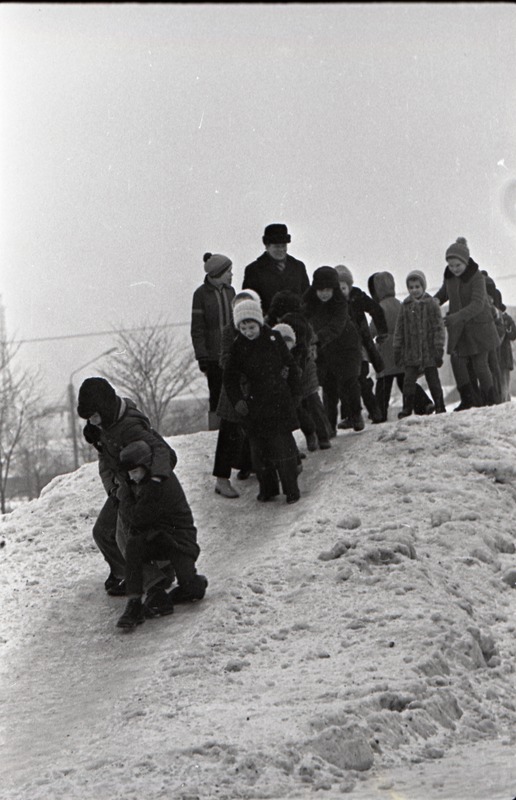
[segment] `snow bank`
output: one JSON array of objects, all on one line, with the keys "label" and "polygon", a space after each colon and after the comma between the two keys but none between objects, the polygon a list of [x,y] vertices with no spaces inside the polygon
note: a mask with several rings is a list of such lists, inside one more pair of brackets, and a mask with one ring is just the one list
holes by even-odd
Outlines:
[{"label": "snow bank", "polygon": [[307,454],[300,483],[303,499],[296,505],[256,503],[257,481],[238,482],[241,498],[230,501],[214,494],[211,470],[216,434],[207,432],[170,439],[179,456],[177,471],[194,511],[202,552],[198,567],[211,581],[206,600],[124,635],[114,627],[125,601],[106,596],[102,586],[107,570],[91,539],[91,527],[104,498],[94,463],[54,480],[38,499],[4,517],[0,530],[2,568],[1,689],[4,764],[1,799],[92,799],[305,798],[320,790],[325,797],[468,800],[472,798],[508,799],[516,793],[515,729],[516,458],[515,453],[516,405],[508,405],[365,427],[364,433],[340,432],[331,450]]}]

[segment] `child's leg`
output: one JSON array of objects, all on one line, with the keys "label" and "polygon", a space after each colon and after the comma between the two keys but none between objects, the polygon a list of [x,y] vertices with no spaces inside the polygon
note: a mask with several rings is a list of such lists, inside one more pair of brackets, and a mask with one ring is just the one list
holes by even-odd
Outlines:
[{"label": "child's leg", "polygon": [[213,471],[212,473],[214,477],[230,479],[232,467],[238,462],[242,441],[240,430],[240,426],[236,423],[221,418],[217,439]]},{"label": "child's leg", "polygon": [[285,433],[277,433],[267,441],[268,452],[277,470],[282,486],[283,492],[288,498],[299,497],[299,489],[297,479],[297,448],[294,437],[290,431]]},{"label": "child's leg", "polygon": [[479,382],[484,402],[491,404],[494,402],[493,378],[488,361],[488,351],[471,356],[471,366]]},{"label": "child's leg", "polygon": [[424,372],[432,398],[434,402],[436,413],[441,413],[445,411],[445,409],[442,388],[439,376],[438,368],[434,366],[425,368]]},{"label": "child's leg", "polygon": [[314,392],[303,400],[307,407],[311,415],[315,425],[315,430],[319,443],[323,442],[325,443],[329,441],[329,437],[331,430],[329,421],[327,415],[320,397],[319,392]]},{"label": "child's leg", "polygon": [[113,576],[119,582],[123,580],[125,572],[125,561],[122,553],[117,543],[116,537],[118,510],[117,501],[111,497],[108,497],[105,502],[93,527],[92,535],[97,546],[107,562],[110,569],[110,577]]},{"label": "child's leg", "polygon": [[418,367],[406,366],[403,381],[403,406],[402,411],[398,414],[398,418],[401,418],[409,416],[413,413],[414,409],[417,380],[419,370]]},{"label": "child's leg", "polygon": [[[270,462],[268,458],[268,453],[264,439],[250,435],[249,440],[253,469],[259,482],[259,490],[258,499],[263,500],[267,500],[279,494],[279,484],[275,468]],[[297,448],[296,450],[296,465],[297,463]]]}]

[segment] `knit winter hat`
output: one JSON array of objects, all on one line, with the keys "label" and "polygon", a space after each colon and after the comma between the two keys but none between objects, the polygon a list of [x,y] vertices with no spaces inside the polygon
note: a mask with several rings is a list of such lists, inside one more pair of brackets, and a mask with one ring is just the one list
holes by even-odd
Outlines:
[{"label": "knit winter hat", "polygon": [[116,409],[117,397],[116,392],[106,379],[99,377],[93,377],[84,380],[79,390],[77,412],[81,418],[87,419],[98,412],[103,420],[112,419]]},{"label": "knit winter hat", "polygon": [[210,277],[215,278],[219,277],[232,266],[232,262],[226,255],[205,253],[203,257],[205,271]]},{"label": "knit winter hat", "polygon": [[244,300],[252,300],[258,303],[261,307],[261,299],[259,294],[255,291],[251,289],[245,289],[236,293],[232,301],[233,307]]},{"label": "knit winter hat", "polygon": [[287,243],[291,243],[291,237],[285,224],[277,223],[266,225],[262,239],[262,240],[265,245],[272,244]]},{"label": "knit winter hat", "polygon": [[340,264],[335,267],[336,272],[337,271],[339,282],[345,281],[349,286],[351,288],[354,282],[352,272],[344,265]]},{"label": "knit winter hat", "polygon": [[263,325],[264,320],[261,306],[256,302],[252,300],[242,300],[234,306],[233,313],[234,323],[236,327],[245,320],[252,320],[257,322],[260,326]]},{"label": "knit winter hat", "polygon": [[318,290],[329,288],[338,289],[340,288],[339,281],[339,277],[335,268],[328,266],[322,266],[315,270],[313,274],[312,285],[313,289]]},{"label": "knit winter hat", "polygon": [[279,323],[273,327],[273,330],[278,331],[281,335],[283,339],[291,339],[295,345],[296,341],[296,337],[295,333],[293,329],[289,324],[283,323]]},{"label": "knit winter hat", "polygon": [[407,276],[406,280],[406,284],[408,288],[408,282],[412,279],[416,279],[420,281],[424,291],[426,291],[427,285],[427,281],[425,276],[423,272],[419,270],[412,270]]},{"label": "knit winter hat", "polygon": [[120,451],[119,458],[120,466],[127,470],[133,469],[139,466],[150,467],[152,460],[152,451],[150,446],[143,440],[139,440],[130,443]]},{"label": "knit winter hat", "polygon": [[456,242],[450,245],[446,251],[445,257],[447,261],[452,258],[455,258],[460,260],[467,265],[468,265],[470,257],[470,252],[465,238],[459,237]]}]

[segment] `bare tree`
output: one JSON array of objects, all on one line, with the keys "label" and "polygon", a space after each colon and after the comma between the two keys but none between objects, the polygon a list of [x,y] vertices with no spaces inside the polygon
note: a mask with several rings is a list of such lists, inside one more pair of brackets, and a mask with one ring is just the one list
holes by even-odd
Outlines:
[{"label": "bare tree", "polygon": [[116,333],[117,351],[108,358],[105,374],[114,383],[131,397],[149,418],[153,427],[162,433],[167,434],[162,428],[170,415],[172,400],[191,385],[198,372],[194,351],[189,340],[179,337],[168,325],[155,323],[143,325],[134,331]]},{"label": "bare tree", "polygon": [[17,370],[14,365],[14,359],[18,349],[12,342],[4,340],[0,342],[0,507],[1,513],[6,513],[7,483],[17,448],[21,446],[23,439],[30,427],[32,420],[37,413],[37,408],[40,400],[37,389],[38,377],[24,370]]}]

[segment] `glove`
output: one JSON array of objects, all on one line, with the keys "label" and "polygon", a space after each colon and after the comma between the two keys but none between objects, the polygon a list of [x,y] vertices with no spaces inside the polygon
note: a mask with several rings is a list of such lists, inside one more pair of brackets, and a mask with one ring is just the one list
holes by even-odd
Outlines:
[{"label": "glove", "polygon": [[443,357],[439,355],[438,354],[435,358],[435,365],[437,368],[441,368],[443,365]]},{"label": "glove", "polygon": [[235,405],[235,411],[242,416],[247,416],[249,412],[248,406],[246,402],[243,400],[238,400],[236,404]]},{"label": "glove", "polygon": [[201,358],[199,359],[198,360],[199,368],[202,373],[206,373],[208,370],[209,364],[209,360],[206,358]]}]

